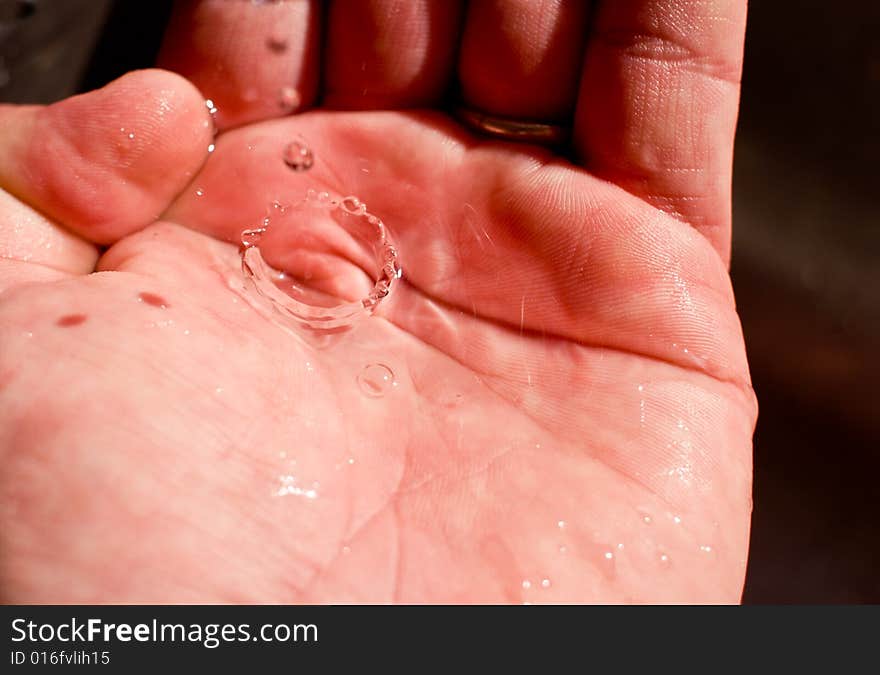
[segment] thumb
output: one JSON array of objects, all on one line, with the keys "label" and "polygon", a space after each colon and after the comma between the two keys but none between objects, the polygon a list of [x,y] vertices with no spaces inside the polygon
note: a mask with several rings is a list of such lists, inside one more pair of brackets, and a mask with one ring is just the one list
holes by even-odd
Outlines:
[{"label": "thumb", "polygon": [[131,72],[103,88],[45,107],[0,105],[0,187],[62,227],[91,242],[108,245],[154,221],[184,187],[206,159],[214,130],[202,97],[192,84],[176,74],[158,70]]}]

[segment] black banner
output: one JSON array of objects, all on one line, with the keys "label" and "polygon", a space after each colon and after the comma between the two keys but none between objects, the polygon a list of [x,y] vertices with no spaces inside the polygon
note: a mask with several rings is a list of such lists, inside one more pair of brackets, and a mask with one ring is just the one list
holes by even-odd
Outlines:
[{"label": "black banner", "polygon": [[251,668],[265,666],[326,669],[346,666],[414,670],[441,666],[471,671],[477,661],[494,666],[528,666],[543,672],[552,667],[566,667],[588,672],[598,669],[713,672],[716,668],[784,666],[828,667],[840,673],[846,665],[877,667],[876,638],[880,610],[876,607],[541,607],[249,606],[9,606],[1,608],[6,642],[3,672],[50,667],[59,669],[80,666],[104,670],[140,667],[212,667]]}]

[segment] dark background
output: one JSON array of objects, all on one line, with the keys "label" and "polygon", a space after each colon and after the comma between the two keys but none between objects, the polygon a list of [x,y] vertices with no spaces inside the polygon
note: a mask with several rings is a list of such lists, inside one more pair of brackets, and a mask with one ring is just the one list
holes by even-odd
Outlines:
[{"label": "dark background", "polygon": [[[741,113],[734,174],[734,240],[732,274],[761,411],[755,438],[754,518],[745,598],[746,603],[880,603],[880,492],[876,485],[880,461],[880,358],[880,267],[880,3],[874,0],[829,3],[824,0],[753,0],[750,9]],[[47,102],[102,85],[129,69],[152,65],[170,9],[170,0],[0,0],[0,101]]]}]

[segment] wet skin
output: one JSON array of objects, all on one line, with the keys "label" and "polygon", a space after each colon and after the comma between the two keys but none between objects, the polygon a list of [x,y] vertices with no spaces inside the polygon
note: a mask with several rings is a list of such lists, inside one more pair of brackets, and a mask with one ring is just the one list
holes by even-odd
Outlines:
[{"label": "wet skin", "polygon": [[[319,110],[225,129],[208,155],[212,136],[203,94],[177,75],[151,70],[129,75],[103,90],[47,108],[2,108],[0,331],[0,592],[10,602],[341,602],[736,602],[741,592],[747,552],[751,481],[751,438],[756,408],[726,267],[728,203],[692,173],[694,199],[658,203],[652,180],[574,164],[540,148],[477,140],[439,111]],[[387,223],[401,252],[404,277],[375,316],[324,345],[297,338],[274,315],[255,309],[241,289],[238,234],[261,221],[273,201],[290,202],[310,188],[358,196]],[[390,366],[397,382],[380,397],[365,395],[356,377],[374,362]],[[296,134],[307,140],[316,160],[310,171],[294,172],[283,162],[283,149]],[[327,248],[328,288],[350,297],[348,257]],[[279,244],[265,253],[281,269],[293,249]],[[730,148],[732,127],[724,145],[710,133],[677,134]]]}]

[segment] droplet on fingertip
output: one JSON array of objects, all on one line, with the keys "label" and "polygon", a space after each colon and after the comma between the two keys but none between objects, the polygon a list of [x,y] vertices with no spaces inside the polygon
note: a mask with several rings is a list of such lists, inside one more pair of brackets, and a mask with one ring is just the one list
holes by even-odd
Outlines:
[{"label": "droplet on fingertip", "polygon": [[299,107],[301,102],[301,97],[298,91],[294,87],[286,86],[279,89],[279,105],[283,111],[291,111]]},{"label": "droplet on fingertip", "polygon": [[284,147],[283,156],[283,160],[288,167],[296,171],[304,171],[310,169],[314,163],[314,156],[310,148],[302,142],[296,141],[292,141]]}]

